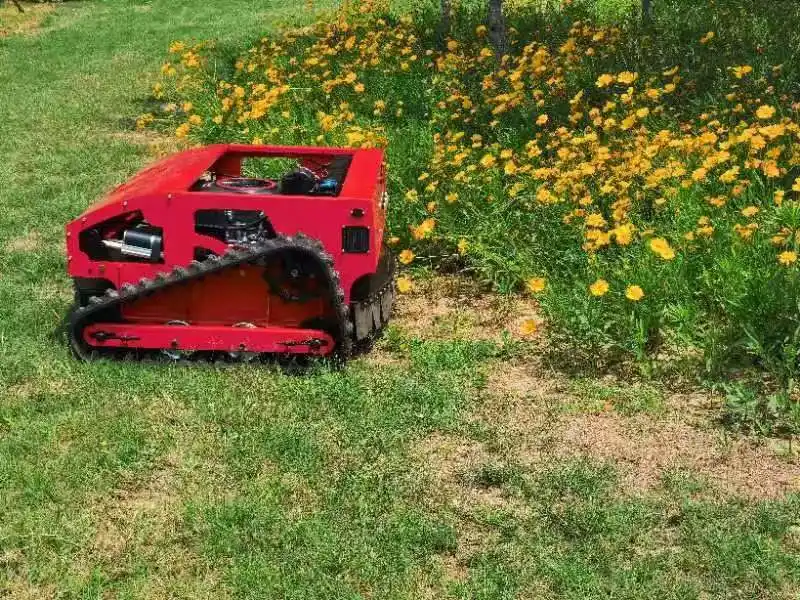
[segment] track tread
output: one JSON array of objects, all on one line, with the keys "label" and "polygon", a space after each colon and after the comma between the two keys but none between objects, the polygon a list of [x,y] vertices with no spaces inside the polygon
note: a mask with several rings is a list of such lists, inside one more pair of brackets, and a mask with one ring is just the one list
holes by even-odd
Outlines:
[{"label": "track tread", "polygon": [[[349,321],[349,309],[344,303],[344,294],[340,281],[339,273],[332,268],[333,260],[325,251],[321,243],[306,236],[272,238],[248,247],[231,248],[221,256],[214,255],[202,261],[193,260],[189,265],[176,267],[167,273],[160,273],[152,279],[144,278],[137,285],[126,283],[117,290],[109,290],[101,295],[90,297],[87,305],[75,306],[69,317],[67,332],[70,345],[75,355],[84,360],[92,360],[100,356],[110,356],[124,358],[137,357],[143,351],[115,351],[91,347],[83,341],[82,333],[84,328],[93,322],[92,317],[101,315],[103,311],[160,291],[171,286],[183,284],[229,268],[262,262],[275,253],[287,250],[297,250],[314,255],[323,266],[329,288],[334,290],[331,299],[334,305],[334,312],[339,315],[338,331],[336,337],[335,358],[339,361],[346,361],[353,351],[352,325]],[[195,352],[199,361],[205,358],[201,352]],[[145,354],[160,356],[156,351]]]}]

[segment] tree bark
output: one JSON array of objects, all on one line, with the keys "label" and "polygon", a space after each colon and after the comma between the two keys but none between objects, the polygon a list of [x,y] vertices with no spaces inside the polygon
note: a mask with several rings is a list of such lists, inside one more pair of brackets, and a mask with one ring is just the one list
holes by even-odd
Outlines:
[{"label": "tree bark", "polygon": [[444,45],[445,41],[451,30],[451,19],[452,7],[451,0],[440,0],[440,13],[439,34],[439,38],[442,45]]},{"label": "tree bark", "polygon": [[508,42],[505,18],[502,9],[502,0],[489,0],[488,9],[488,17],[487,19],[489,38],[499,60],[508,52]]},{"label": "tree bark", "polygon": [[651,21],[652,13],[651,4],[651,0],[642,0],[642,19],[645,23],[649,23]]}]

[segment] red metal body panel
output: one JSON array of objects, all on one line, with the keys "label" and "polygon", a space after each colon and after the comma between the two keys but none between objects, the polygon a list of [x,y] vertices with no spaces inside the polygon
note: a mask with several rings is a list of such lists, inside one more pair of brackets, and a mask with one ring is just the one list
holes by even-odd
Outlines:
[{"label": "red metal body panel", "polygon": [[[221,254],[228,248],[224,241],[195,231],[197,210],[263,211],[277,235],[289,236],[301,233],[320,241],[335,261],[346,303],[350,303],[353,284],[362,277],[377,272],[384,233],[386,180],[381,149],[249,146],[222,143],[179,153],[151,165],[65,226],[68,270],[71,277],[104,280],[116,289],[193,262],[196,247]],[[332,351],[336,341],[323,331],[302,326],[311,317],[326,316],[331,306],[322,298],[302,303],[287,302],[271,294],[257,267],[245,266],[134,301],[122,307],[123,323],[97,323],[84,329],[84,341],[96,347],[296,353],[325,355]],[[311,195],[249,194],[224,190],[192,189],[208,171],[218,176],[240,176],[244,158],[292,158],[312,170],[343,154],[352,158],[337,196]],[[162,230],[163,245],[160,262],[95,260],[81,246],[81,235],[110,220],[124,219],[126,215],[141,217],[147,223]],[[356,226],[369,228],[369,251],[364,253],[345,252],[342,247],[343,227]],[[173,320],[187,322],[186,328],[166,324]],[[308,342],[313,339],[322,340],[321,345]]]},{"label": "red metal body panel", "polygon": [[[172,325],[110,324],[100,324],[87,327],[84,332],[85,340],[95,346],[113,348],[172,349],[186,351],[255,352],[276,353],[327,355],[333,350],[334,342],[330,335],[320,330],[274,327],[256,328],[238,328],[222,326],[198,326],[184,327]],[[119,336],[101,341],[92,338],[99,332]],[[308,341],[312,339],[322,341],[319,345]]]},{"label": "red metal body panel", "polygon": [[[278,233],[285,235],[303,233],[321,241],[336,263],[345,293],[345,301],[349,303],[352,284],[363,275],[376,272],[385,225],[385,213],[381,206],[386,184],[383,169],[383,151],[379,149],[359,149],[218,145],[213,145],[176,154],[150,166],[71,222],[66,226],[68,271],[72,277],[108,279],[115,287],[135,282],[144,277],[152,278],[160,271],[192,262],[194,247],[201,246],[220,253],[226,249],[224,242],[194,233],[195,211],[206,209],[263,210]],[[209,169],[218,165],[220,174],[238,175],[241,162],[245,157],[285,157],[303,159],[324,159],[344,154],[352,155],[352,162],[339,195],[334,197],[289,195],[262,196],[232,193],[190,191],[191,186]],[[139,210],[149,223],[162,228],[164,240],[163,263],[112,262],[91,260],[79,247],[79,233],[110,218]],[[363,254],[347,254],[341,249],[341,228],[347,225],[370,227],[370,252]],[[356,208],[364,213],[360,218],[352,214]]]}]

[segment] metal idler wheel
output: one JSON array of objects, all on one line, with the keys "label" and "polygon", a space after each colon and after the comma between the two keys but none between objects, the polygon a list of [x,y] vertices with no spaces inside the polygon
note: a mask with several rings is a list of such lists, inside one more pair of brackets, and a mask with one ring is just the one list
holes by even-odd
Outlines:
[{"label": "metal idler wheel", "polygon": [[[237,351],[229,351],[228,354],[231,359],[242,362],[250,362],[258,358],[259,354],[258,352]],[[253,329],[257,327],[255,324],[248,322],[241,322],[232,326],[236,328],[242,328]]]},{"label": "metal idler wheel", "polygon": [[[161,351],[163,355],[173,361],[179,361],[191,357],[194,353],[193,351],[176,349],[162,349]],[[166,323],[166,325],[173,326],[183,326],[187,327],[191,325],[188,322],[180,320],[171,320]]]}]

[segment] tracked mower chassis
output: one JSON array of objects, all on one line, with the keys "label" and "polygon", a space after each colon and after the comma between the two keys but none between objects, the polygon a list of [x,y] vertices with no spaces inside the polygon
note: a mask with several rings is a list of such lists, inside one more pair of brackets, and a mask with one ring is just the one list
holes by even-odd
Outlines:
[{"label": "tracked mower chassis", "polygon": [[[395,259],[382,244],[386,201],[383,159],[381,151],[239,146],[215,146],[176,155],[140,174],[67,226],[68,263],[76,287],[76,303],[67,320],[67,337],[74,354],[85,361],[102,357],[194,362],[210,360],[232,363],[272,356],[331,356],[341,360],[370,345],[389,320],[394,300]],[[297,158],[299,167],[276,181],[243,177],[242,162],[249,157],[288,157]]]}]

